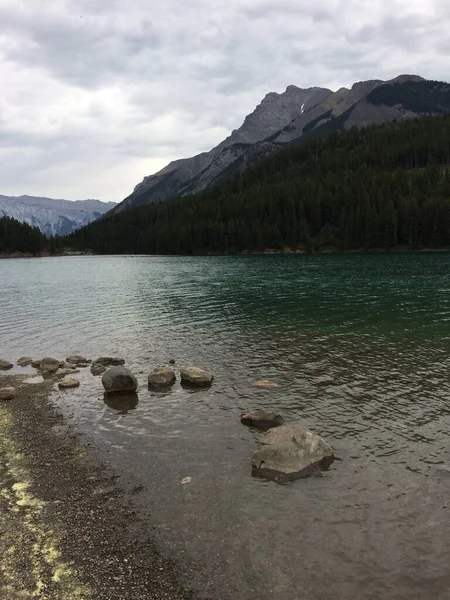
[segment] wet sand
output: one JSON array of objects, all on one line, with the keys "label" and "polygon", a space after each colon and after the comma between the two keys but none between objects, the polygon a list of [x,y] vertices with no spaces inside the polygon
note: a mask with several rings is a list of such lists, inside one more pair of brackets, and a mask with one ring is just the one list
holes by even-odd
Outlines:
[{"label": "wet sand", "polygon": [[66,426],[62,418],[47,400],[54,381],[45,381],[40,384],[25,384],[23,376],[0,375],[0,386],[15,386],[19,395],[12,401],[0,401],[0,598],[7,600],[21,599],[58,600],[86,600],[193,599],[194,595],[179,584],[176,564],[159,554],[150,536],[149,524],[140,520],[133,510],[132,502],[119,487],[114,474],[88,457],[85,448]]}]

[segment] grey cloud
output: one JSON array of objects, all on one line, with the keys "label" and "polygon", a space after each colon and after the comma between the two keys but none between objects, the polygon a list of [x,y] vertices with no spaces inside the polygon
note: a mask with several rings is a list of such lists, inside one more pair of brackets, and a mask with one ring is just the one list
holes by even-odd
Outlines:
[{"label": "grey cloud", "polygon": [[268,91],[283,91],[289,83],[304,87],[317,85],[334,89],[364,79],[389,78],[406,71],[435,79],[448,79],[450,9],[447,0],[416,0],[413,4],[407,0],[264,0],[167,0],[163,3],[144,0],[37,0],[20,4],[15,0],[3,0],[0,6],[0,76],[4,84],[0,101],[0,193],[32,193],[71,197],[94,196],[117,201],[129,194],[138,181],[169,161],[210,149],[237,127]]}]

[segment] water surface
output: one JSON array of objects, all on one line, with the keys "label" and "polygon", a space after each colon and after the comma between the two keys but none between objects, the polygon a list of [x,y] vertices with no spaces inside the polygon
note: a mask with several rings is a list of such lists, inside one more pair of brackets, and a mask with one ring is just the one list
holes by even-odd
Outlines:
[{"label": "water surface", "polygon": [[[206,596],[235,600],[372,599],[408,600],[450,597],[450,259],[449,253],[411,255],[262,256],[185,258],[175,257],[74,257],[0,261],[0,356],[6,357],[83,354],[91,358],[111,353],[123,356],[140,381],[138,405],[118,406],[104,401],[100,380],[84,372],[79,390],[54,394],[54,400],[108,464],[114,466],[147,518],[153,536],[186,567],[186,579]],[[324,477],[298,481],[284,486],[251,478],[250,458],[262,435],[239,424],[241,411],[260,407],[277,408],[288,422],[299,420],[325,437],[340,458]],[[177,365],[196,364],[210,368],[216,376],[212,389],[194,393],[182,389],[178,382],[169,393],[151,393],[145,386],[149,370],[174,358]],[[266,390],[252,385],[259,378],[275,379],[280,387]]]}]

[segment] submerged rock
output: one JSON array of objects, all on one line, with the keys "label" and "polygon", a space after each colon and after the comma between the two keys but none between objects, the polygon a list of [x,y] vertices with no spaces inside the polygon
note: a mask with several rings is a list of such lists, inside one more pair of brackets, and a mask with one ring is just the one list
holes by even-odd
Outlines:
[{"label": "submerged rock", "polygon": [[278,387],[278,384],[275,382],[271,380],[265,379],[260,380],[256,381],[254,385],[258,387],[269,388],[274,388]]},{"label": "submerged rock", "polygon": [[17,362],[18,365],[23,367],[28,366],[32,364],[33,360],[31,357],[22,357],[18,359]]},{"label": "submerged rock", "polygon": [[78,369],[74,368],[62,368],[55,372],[55,376],[59,378],[62,378],[67,376],[68,375],[72,375],[80,372]]},{"label": "submerged rock", "polygon": [[256,427],[262,429],[268,429],[276,427],[282,425],[284,421],[283,417],[274,411],[262,409],[258,409],[241,415],[241,422],[248,426]]},{"label": "submerged rock", "polygon": [[106,393],[113,394],[127,392],[135,392],[137,388],[138,384],[136,377],[126,368],[122,366],[115,366],[104,372],[102,379],[102,383]]},{"label": "submerged rock", "polygon": [[40,368],[43,373],[53,373],[57,371],[60,367],[60,361],[57,359],[50,357],[45,357],[41,360],[40,364]]},{"label": "submerged rock", "polygon": [[263,439],[262,447],[254,452],[252,458],[252,467],[254,475],[276,480],[281,482],[311,475],[318,475],[334,461],[334,450],[317,434],[312,432],[300,425],[286,425],[270,430]]},{"label": "submerged rock", "polygon": [[79,380],[73,377],[66,377],[66,378],[59,382],[58,381],[58,385],[59,389],[69,389],[79,387],[80,383]]},{"label": "submerged rock", "polygon": [[180,370],[181,382],[191,386],[207,386],[212,384],[213,380],[213,376],[209,371],[196,367],[186,367]]},{"label": "submerged rock", "polygon": [[13,387],[2,387],[4,388],[0,388],[0,400],[10,400],[16,397],[16,389]]},{"label": "submerged rock", "polygon": [[148,383],[150,387],[154,387],[169,386],[175,382],[176,378],[175,372],[171,369],[165,368],[156,368],[149,374],[148,379]]},{"label": "submerged rock", "polygon": [[77,365],[77,367],[79,363],[87,363],[87,359],[85,357],[78,355],[72,355],[66,358],[66,362],[70,364]]},{"label": "submerged rock", "polygon": [[97,376],[98,376],[104,373],[107,369],[107,367],[100,363],[93,362],[91,366],[90,371],[92,375]]},{"label": "submerged rock", "polygon": [[12,368],[13,366],[14,365],[10,362],[6,360],[2,359],[0,359],[0,370],[8,370]]}]

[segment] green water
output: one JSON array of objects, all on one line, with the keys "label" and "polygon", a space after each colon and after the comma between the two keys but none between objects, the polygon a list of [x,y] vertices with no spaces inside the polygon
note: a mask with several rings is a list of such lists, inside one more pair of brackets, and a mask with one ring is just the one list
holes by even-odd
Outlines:
[{"label": "green water", "polygon": [[[143,492],[132,496],[162,547],[178,560],[188,582],[207,597],[241,600],[372,599],[407,600],[449,597],[450,385],[450,255],[446,253],[420,254],[198,257],[84,257],[0,261],[0,356],[5,357],[82,354],[92,358],[107,354],[121,354],[139,378],[139,404],[131,411],[104,402],[100,380],[84,372],[79,390],[55,394],[54,400],[70,421],[93,443],[102,459],[117,470],[125,487],[142,486]],[[288,422],[299,421],[323,435],[340,457],[326,476],[281,486],[251,478],[250,459],[262,436],[240,425],[240,412],[260,407],[276,408]],[[152,367],[167,364],[172,357],[178,366],[194,363],[211,369],[216,376],[212,389],[193,394],[176,385],[169,394],[149,392],[145,378]],[[254,387],[255,380],[273,378],[280,386],[268,391]],[[185,477],[192,477],[190,484],[180,484]]]}]

